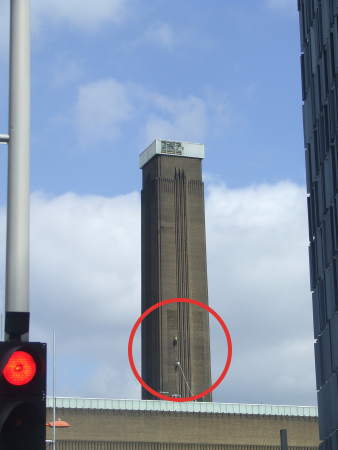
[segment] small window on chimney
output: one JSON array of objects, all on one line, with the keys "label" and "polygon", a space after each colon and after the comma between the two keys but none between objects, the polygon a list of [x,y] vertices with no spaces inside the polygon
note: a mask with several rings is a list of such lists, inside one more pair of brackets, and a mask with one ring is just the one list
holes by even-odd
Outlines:
[{"label": "small window on chimney", "polygon": [[181,143],[179,142],[165,141],[161,141],[161,152],[162,154],[175,155],[181,156],[183,153],[183,147]]}]

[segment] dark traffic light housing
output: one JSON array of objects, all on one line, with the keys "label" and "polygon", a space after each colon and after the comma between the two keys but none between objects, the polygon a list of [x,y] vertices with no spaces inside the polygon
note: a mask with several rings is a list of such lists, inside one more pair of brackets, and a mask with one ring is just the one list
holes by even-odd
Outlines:
[{"label": "dark traffic light housing", "polygon": [[46,396],[46,344],[42,343],[13,341],[0,342],[0,450],[40,450],[45,449]]}]

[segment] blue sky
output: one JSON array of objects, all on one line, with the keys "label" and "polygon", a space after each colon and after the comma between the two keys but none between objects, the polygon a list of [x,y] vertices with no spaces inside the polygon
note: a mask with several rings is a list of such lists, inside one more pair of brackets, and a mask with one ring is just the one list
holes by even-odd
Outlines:
[{"label": "blue sky", "polygon": [[[206,147],[206,158],[203,163],[206,186],[206,214],[210,303],[224,318],[232,332],[234,343],[234,361],[228,377],[213,397],[218,401],[315,404],[311,300],[308,279],[306,198],[304,184],[304,156],[302,132],[298,18],[295,0],[228,0],[224,1],[104,0],[85,2],[78,0],[32,0],[32,42],[31,271],[32,338],[50,342],[53,327],[57,336],[57,395],[124,397],[139,397],[140,389],[130,373],[126,356],[127,338],[140,309],[140,215],[139,194],[141,177],[137,155],[155,138],[203,142]],[[0,131],[7,132],[8,4],[8,0],[0,3]],[[212,327],[213,378],[221,368],[225,351],[219,331]],[[0,203],[5,202],[6,154],[5,147],[0,158]],[[5,209],[2,205],[0,217],[0,240],[4,243]],[[1,291],[3,297],[4,250],[0,255]],[[95,355],[88,359],[88,348]]]},{"label": "blue sky", "polygon": [[[286,178],[303,184],[304,178],[301,114],[298,21],[296,8],[293,1],[209,1],[207,5],[201,1],[115,1],[117,11],[108,9],[109,2],[102,2],[96,17],[93,11],[77,12],[77,1],[73,7],[64,8],[51,5],[50,10],[38,0],[32,0],[33,10],[32,75],[32,189],[58,194],[71,190],[79,193],[111,195],[125,193],[139,188],[138,153],[155,137],[200,141],[206,144],[207,157],[204,164],[205,173],[218,177],[233,187],[262,182],[273,182]],[[1,70],[1,95],[6,93],[6,70]],[[2,129],[6,128],[6,103],[2,102]],[[96,103],[90,105],[91,97],[86,97],[91,87]],[[108,109],[114,111],[99,124],[101,115],[105,116]]]}]

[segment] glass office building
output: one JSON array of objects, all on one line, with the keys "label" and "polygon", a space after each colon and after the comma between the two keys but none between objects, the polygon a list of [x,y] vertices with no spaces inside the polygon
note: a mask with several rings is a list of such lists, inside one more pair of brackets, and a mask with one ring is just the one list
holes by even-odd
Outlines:
[{"label": "glass office building", "polygon": [[337,132],[338,74],[338,0],[297,0],[300,18],[302,86],[305,147],[308,201],[310,277],[313,302],[316,372],[320,429],[321,447],[329,450],[338,448],[338,386],[337,382],[338,360],[338,182],[338,136]]}]

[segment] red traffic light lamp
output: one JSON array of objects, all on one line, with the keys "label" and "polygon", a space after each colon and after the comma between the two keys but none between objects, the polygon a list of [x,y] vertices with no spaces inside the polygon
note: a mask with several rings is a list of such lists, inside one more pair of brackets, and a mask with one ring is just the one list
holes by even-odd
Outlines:
[{"label": "red traffic light lamp", "polygon": [[23,351],[15,351],[10,357],[5,366],[3,370],[3,376],[7,382],[13,385],[17,386],[21,386],[26,384],[30,382],[34,377],[36,373],[37,369],[37,365],[34,359],[30,353]]}]

